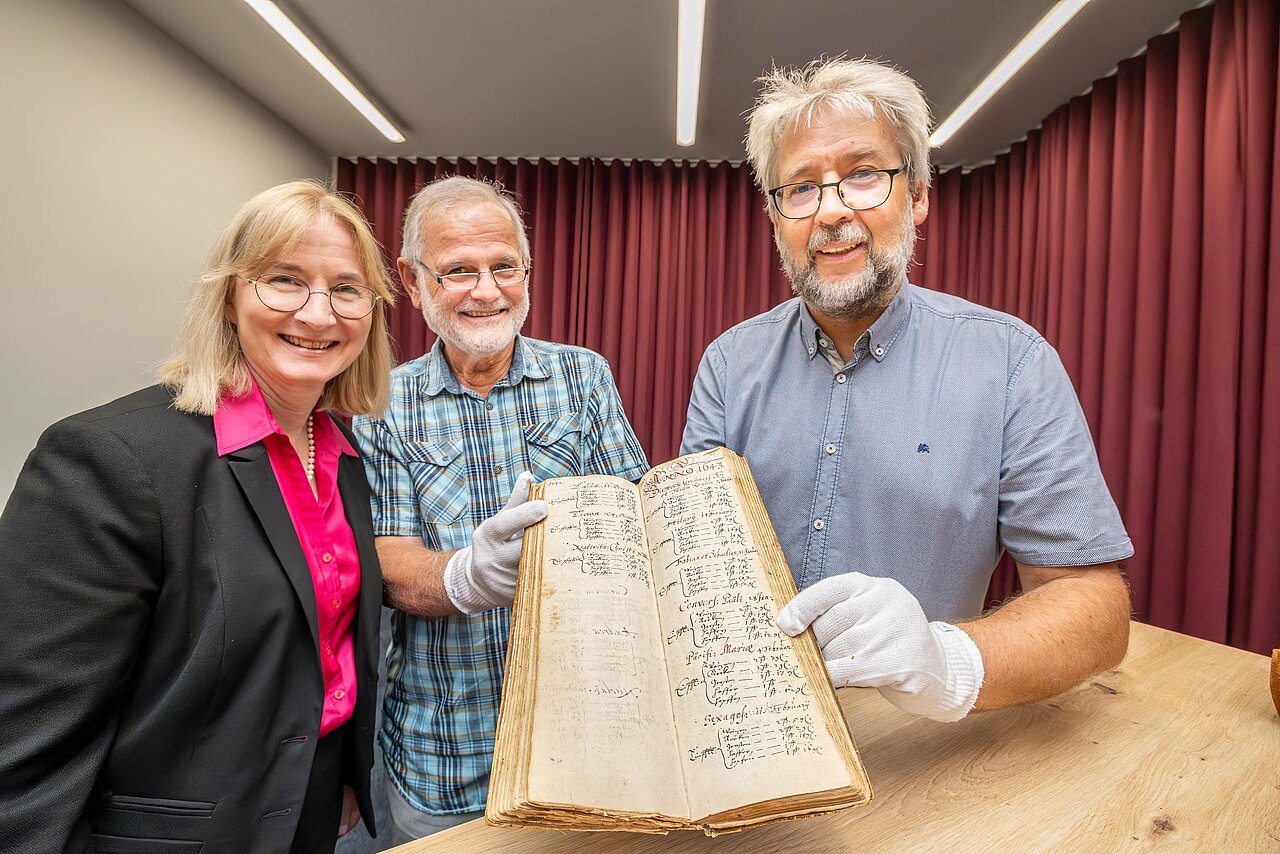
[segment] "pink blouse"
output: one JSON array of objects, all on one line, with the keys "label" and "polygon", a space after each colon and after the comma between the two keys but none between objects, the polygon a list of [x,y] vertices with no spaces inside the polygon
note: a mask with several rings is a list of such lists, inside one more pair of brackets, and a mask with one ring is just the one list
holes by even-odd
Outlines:
[{"label": "pink blouse", "polygon": [[353,622],[357,609],[361,570],[354,536],[347,522],[337,484],[339,455],[359,456],[326,412],[314,413],[315,471],[317,490],[314,496],[301,461],[269,409],[256,383],[244,397],[224,397],[213,419],[219,456],[262,440],[312,577],[318,620],[321,665],[325,694],[319,736],[327,735],[351,718],[355,705],[357,685],[355,671]]}]

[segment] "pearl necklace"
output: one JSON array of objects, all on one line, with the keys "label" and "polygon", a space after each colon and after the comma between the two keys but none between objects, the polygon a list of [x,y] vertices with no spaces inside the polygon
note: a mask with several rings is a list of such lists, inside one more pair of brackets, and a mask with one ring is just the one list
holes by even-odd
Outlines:
[{"label": "pearl necklace", "polygon": [[305,472],[308,479],[313,486],[315,485],[315,444],[313,428],[313,421],[314,419],[313,414],[308,416],[306,424],[307,446],[307,457],[305,465]]}]

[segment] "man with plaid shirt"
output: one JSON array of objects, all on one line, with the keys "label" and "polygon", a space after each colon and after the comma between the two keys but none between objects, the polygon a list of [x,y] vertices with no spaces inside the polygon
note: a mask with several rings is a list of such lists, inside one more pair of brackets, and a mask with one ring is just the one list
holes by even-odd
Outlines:
[{"label": "man with plaid shirt", "polygon": [[530,482],[560,476],[610,474],[636,481],[648,468],[645,456],[626,418],[606,360],[589,350],[518,336],[528,311],[529,246],[518,208],[499,186],[456,176],[428,184],[413,199],[405,215],[403,249],[397,265],[408,295],[439,339],[428,354],[394,370],[391,403],[382,418],[354,420],[374,494],[374,526],[389,604],[394,608],[382,736],[395,845],[482,815],[486,799],[520,544],[524,528],[546,516],[545,502],[527,500]]}]

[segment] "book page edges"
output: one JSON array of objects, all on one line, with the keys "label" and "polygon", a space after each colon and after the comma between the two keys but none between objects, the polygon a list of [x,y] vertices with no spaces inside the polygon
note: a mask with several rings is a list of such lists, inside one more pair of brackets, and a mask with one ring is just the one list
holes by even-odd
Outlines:
[{"label": "book page edges", "polygon": [[[499,825],[501,816],[512,813],[525,798],[531,752],[532,729],[530,712],[536,699],[535,669],[531,665],[537,657],[538,632],[511,632],[504,669],[504,689],[501,696],[488,798],[486,802],[486,822]],[[544,520],[525,530],[512,609],[512,624],[538,624],[541,595],[541,566],[546,524]],[[529,500],[543,500],[545,485],[536,482],[530,487]]]},{"label": "book page edges", "polygon": [[532,802],[525,803],[501,815],[486,814],[486,823],[499,826],[594,832],[628,831],[662,835],[674,830],[700,830],[707,836],[716,836],[779,822],[827,814],[867,803],[871,799],[868,792],[851,787],[771,800],[732,809],[694,821],[660,814],[601,810],[580,805]]}]

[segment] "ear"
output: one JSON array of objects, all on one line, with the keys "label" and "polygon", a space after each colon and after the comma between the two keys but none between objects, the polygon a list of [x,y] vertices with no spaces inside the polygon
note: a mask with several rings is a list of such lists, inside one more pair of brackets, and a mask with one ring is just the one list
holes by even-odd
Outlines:
[{"label": "ear", "polygon": [[916,188],[916,192],[913,194],[911,204],[913,223],[917,226],[921,225],[927,217],[929,209],[929,192],[927,187],[922,180]]},{"label": "ear", "polygon": [[237,326],[237,314],[234,302],[235,296],[235,289],[237,283],[233,281],[230,288],[227,292],[223,310],[224,319],[234,328]]},{"label": "ear", "polygon": [[423,297],[419,289],[426,286],[419,280],[413,260],[401,257],[396,262],[398,272],[405,290],[415,308],[421,310]]}]

